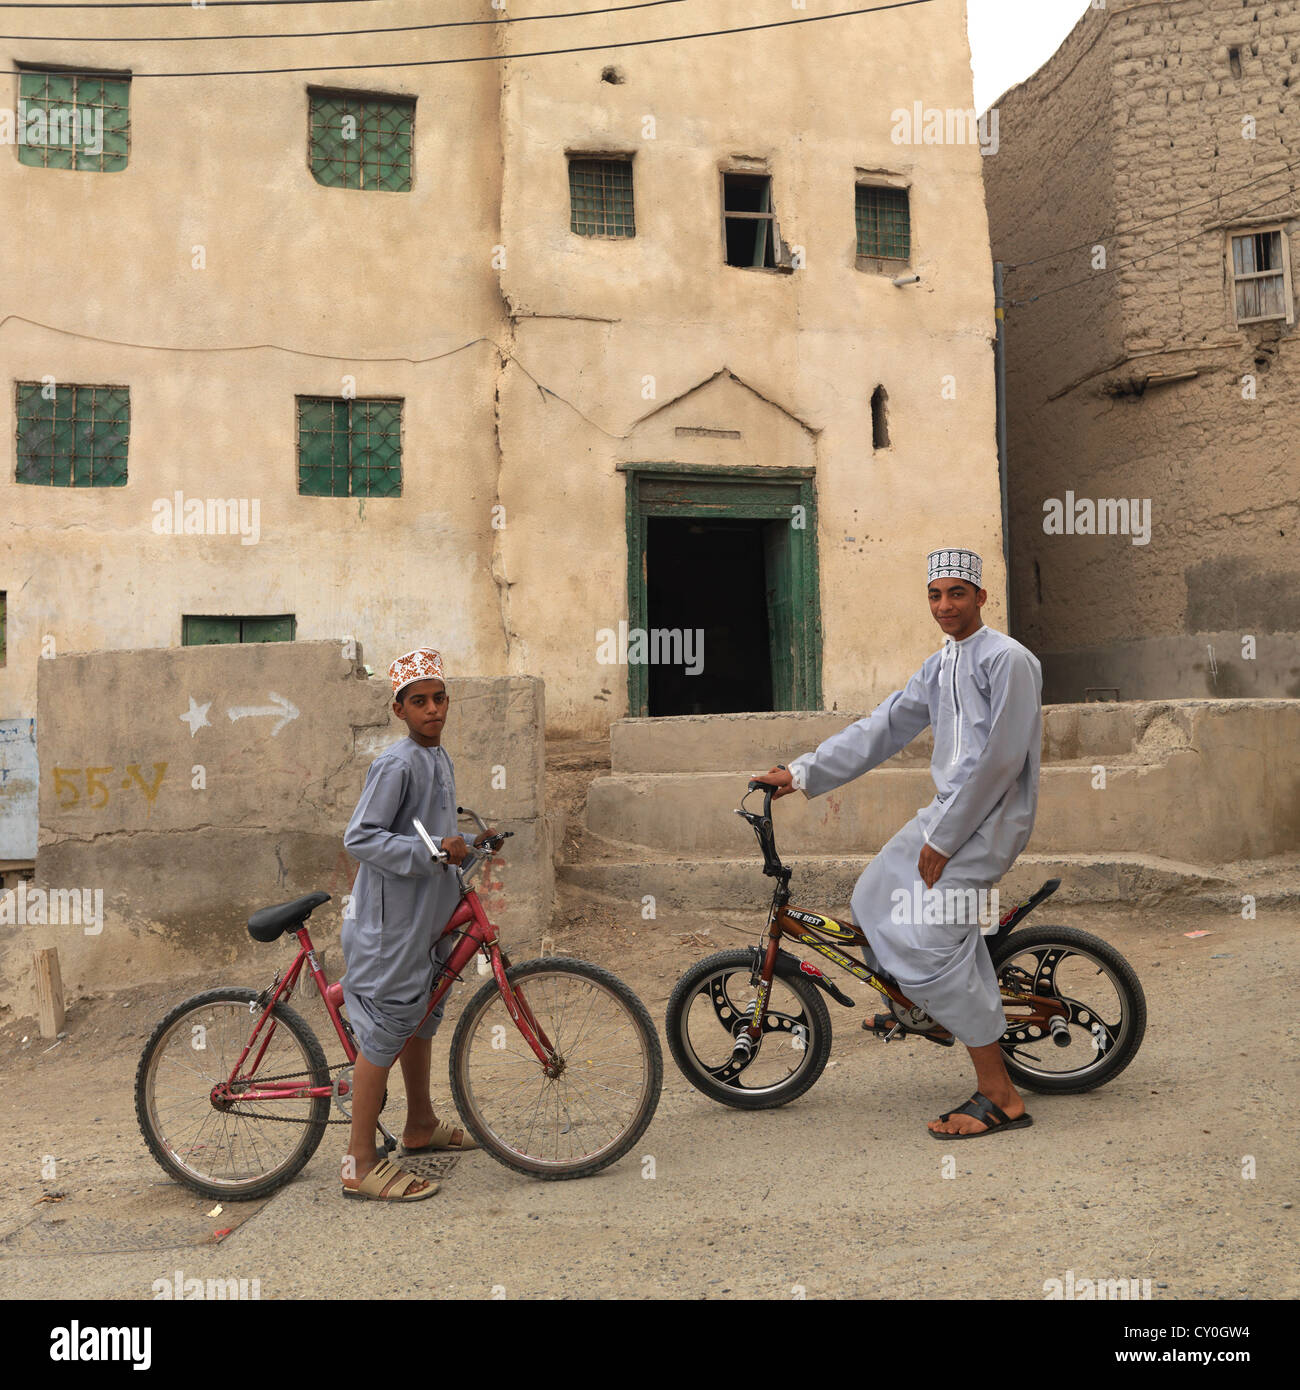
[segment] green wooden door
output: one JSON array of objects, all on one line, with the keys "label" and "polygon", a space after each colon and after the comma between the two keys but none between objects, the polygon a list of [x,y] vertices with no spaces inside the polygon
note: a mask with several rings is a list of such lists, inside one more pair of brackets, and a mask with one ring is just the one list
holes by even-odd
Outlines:
[{"label": "green wooden door", "polygon": [[[627,474],[627,570],[629,629],[647,626],[647,518],[651,516],[741,518],[766,522],[763,531],[774,709],[821,709],[821,635],[815,489],[812,470],[792,468],[755,470],[737,467],[637,463],[619,466]],[[646,666],[628,664],[629,715],[643,717],[648,714],[649,682]]]},{"label": "green wooden door", "polygon": [[795,708],[795,649],[796,633],[795,612],[796,598],[791,560],[790,525],[783,521],[772,521],[763,528],[763,539],[765,566],[765,589],[772,684],[773,709],[788,710]]}]

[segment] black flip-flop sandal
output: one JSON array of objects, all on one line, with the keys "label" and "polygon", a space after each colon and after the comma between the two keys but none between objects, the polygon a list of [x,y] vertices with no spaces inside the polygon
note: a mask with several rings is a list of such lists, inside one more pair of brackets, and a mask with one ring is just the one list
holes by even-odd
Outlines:
[{"label": "black flip-flop sandal", "polygon": [[968,1101],[954,1110],[941,1115],[939,1120],[946,1121],[956,1114],[969,1115],[988,1126],[985,1130],[968,1133],[945,1133],[926,1129],[932,1139],[943,1141],[971,1139],[1008,1130],[1032,1126],[1032,1118],[1028,1112],[1014,1120],[1009,1118],[1004,1111],[980,1092],[976,1092]]}]

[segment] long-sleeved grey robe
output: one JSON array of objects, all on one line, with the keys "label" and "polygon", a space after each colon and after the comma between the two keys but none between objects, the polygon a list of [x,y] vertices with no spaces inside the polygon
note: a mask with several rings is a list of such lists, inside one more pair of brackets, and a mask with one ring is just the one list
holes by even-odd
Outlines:
[{"label": "long-sleeved grey robe", "polygon": [[[894,692],[866,717],[791,762],[809,798],[828,792],[889,759],[929,725],[935,730],[931,772],[937,795],[876,854],[857,884],[852,901],[853,920],[866,932],[878,964],[896,978],[905,993],[962,1042],[977,1047],[998,1041],[1006,1026],[991,960],[973,912],[964,923],[902,905],[923,900],[936,906],[948,889],[988,890],[1005,874],[1030,837],[1036,812],[1041,743],[1041,668],[1036,658],[1020,643],[984,625],[959,643],[949,638],[900,691]],[[918,858],[926,843],[949,860],[930,895],[919,878]]]},{"label": "long-sleeved grey robe", "polygon": [[[344,836],[344,847],[361,862],[353,889],[352,912],[344,921],[340,938],[347,971],[341,983],[349,1016],[363,1056],[377,1066],[390,1065],[424,1017],[436,970],[449,955],[456,937],[437,938],[460,899],[455,872],[432,859],[412,824],[417,817],[436,841],[458,833],[453,763],[442,747],[424,747],[408,737],[384,752],[372,763],[359,801]],[[442,1017],[442,1004],[417,1032],[421,1038],[432,1038]]]}]

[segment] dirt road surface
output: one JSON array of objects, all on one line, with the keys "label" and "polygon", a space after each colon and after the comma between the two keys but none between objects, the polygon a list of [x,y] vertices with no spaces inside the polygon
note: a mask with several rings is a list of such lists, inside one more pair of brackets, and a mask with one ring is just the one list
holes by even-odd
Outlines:
[{"label": "dirt road surface", "polygon": [[[835,1036],[829,1067],[812,1091],[784,1109],[744,1114],[712,1103],[685,1083],[665,1049],[665,1084],[655,1121],[634,1152],[593,1179],[542,1184],[511,1172],[480,1152],[460,1157],[434,1199],[402,1209],[340,1200],[338,1172],[344,1130],[332,1129],[302,1175],[266,1202],[213,1207],[167,1180],[145,1148],[134,1122],[132,1079],[143,1041],[170,1004],[212,984],[265,984],[288,950],[267,946],[264,972],[148,986],[72,1005],[65,1040],[51,1050],[29,1018],[0,1029],[5,1137],[0,1166],[0,1296],[153,1299],[157,1280],[247,1278],[264,1300],[314,1297],[787,1299],[794,1298],[1042,1298],[1050,1279],[1150,1279],[1152,1298],[1287,1299],[1300,1293],[1295,1256],[1297,1037],[1294,985],[1300,910],[1264,912],[1255,922],[1176,903],[1142,911],[1061,907],[1034,915],[1103,934],[1131,960],[1145,986],[1151,1020],[1139,1058],[1112,1084],[1084,1097],[1027,1096],[1035,1126],[982,1141],[935,1144],[923,1124],[975,1089],[965,1054],[917,1041],[887,1045],[859,1031],[863,1008],[877,996],[844,980],[858,1008],[830,1005]],[[694,958],[752,939],[726,925],[754,918],[678,918],[649,922],[590,904],[555,949],[609,965],[640,993],[660,1027],[671,984]],[[456,988],[434,1051],[435,1102],[449,1115],[445,1049],[468,988]],[[300,1006],[324,1037],[325,1011],[315,999]],[[399,1083],[385,1117],[394,1128],[403,1114]],[[525,943],[508,943],[516,961],[537,953]]]}]

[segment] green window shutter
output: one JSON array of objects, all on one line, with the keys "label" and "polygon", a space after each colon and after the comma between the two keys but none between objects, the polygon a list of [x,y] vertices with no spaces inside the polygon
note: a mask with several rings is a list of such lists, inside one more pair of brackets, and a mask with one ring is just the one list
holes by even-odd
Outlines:
[{"label": "green window shutter", "polygon": [[294,615],[278,615],[266,617],[210,616],[184,615],[182,626],[182,645],[237,644],[243,642],[265,642],[294,641],[296,622]]},{"label": "green window shutter", "polygon": [[48,400],[41,384],[18,382],[15,390],[18,438],[16,481],[29,484],[85,487],[126,485],[130,417],[129,388],[79,385],[55,386],[53,398]]},{"label": "green window shutter", "polygon": [[224,617],[183,616],[182,644],[186,646],[231,643],[239,643],[241,619]]},{"label": "green window shutter", "polygon": [[309,97],[309,165],[316,180],[328,187],[404,192],[412,188],[412,159],[415,104],[413,100],[372,98],[337,92],[310,92]]},{"label": "green window shutter", "polygon": [[288,642],[294,640],[295,620],[291,614],[282,616],[261,618],[244,618],[238,621],[240,625],[240,634],[237,640],[244,642]]},{"label": "green window shutter", "polygon": [[107,75],[20,71],[19,163],[31,166],[101,172],[118,172],[127,166],[129,139],[129,78]]},{"label": "green window shutter", "polygon": [[910,257],[910,214],[908,189],[857,184],[855,192],[855,216],[857,236],[857,256],[874,257],[907,261]]},{"label": "green window shutter", "polygon": [[401,401],[373,399],[347,400],[303,397],[299,398],[299,493],[305,495],[347,497],[399,497],[401,493]]},{"label": "green window shutter", "polygon": [[397,401],[375,400],[358,400],[352,403],[352,467],[350,471],[351,495],[369,497],[396,497],[401,495],[401,403]]},{"label": "green window shutter", "polygon": [[349,402],[335,399],[299,398],[299,494],[319,496],[348,496],[349,430]]},{"label": "green window shutter", "polygon": [[571,202],[571,231],[584,236],[635,237],[635,226],[633,195],[632,162],[627,159],[589,159],[569,158],[569,175]]}]

